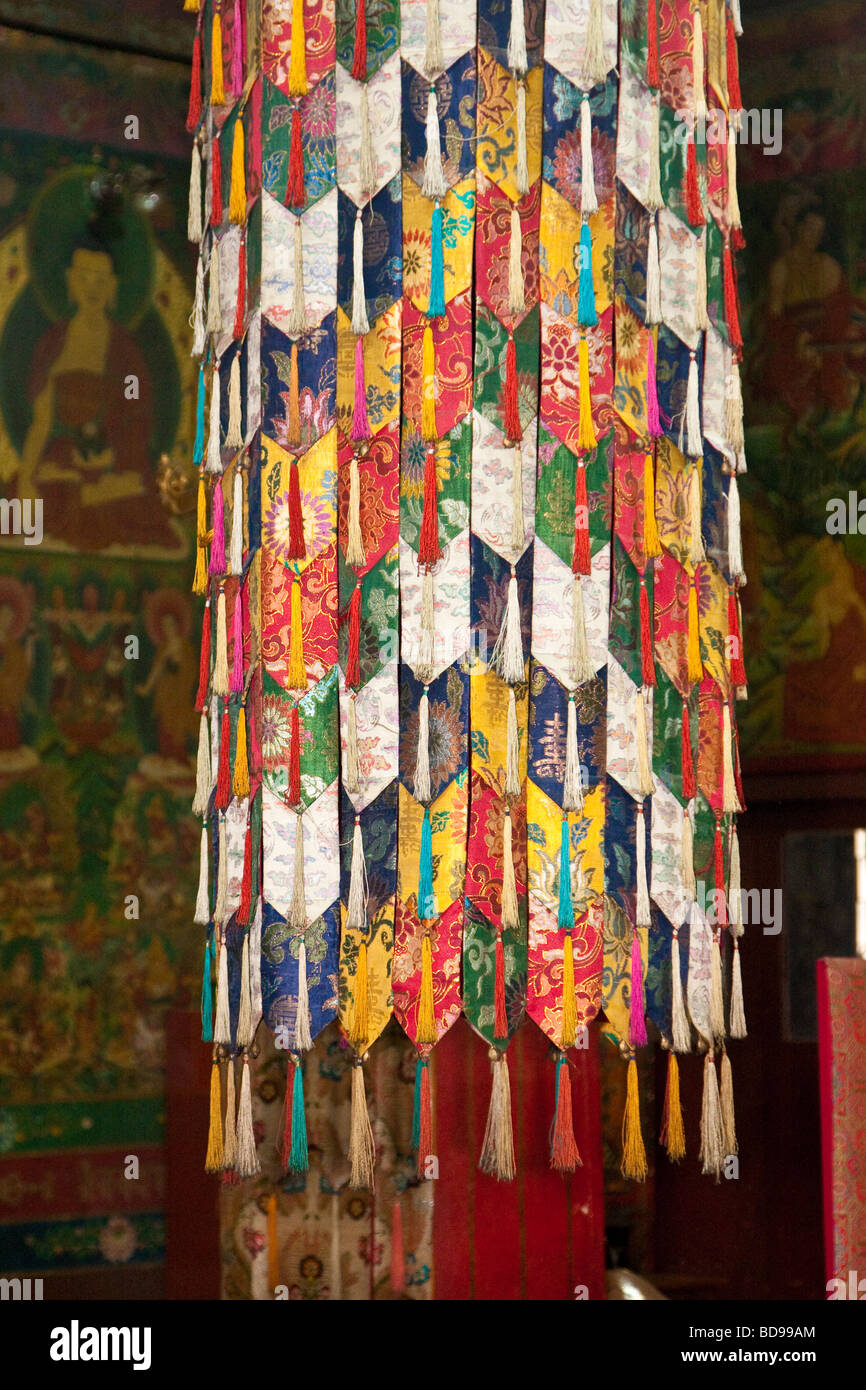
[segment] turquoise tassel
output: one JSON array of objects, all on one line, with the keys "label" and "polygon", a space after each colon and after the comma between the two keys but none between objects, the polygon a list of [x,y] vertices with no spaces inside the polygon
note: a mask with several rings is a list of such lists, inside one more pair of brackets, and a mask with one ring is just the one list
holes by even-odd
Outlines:
[{"label": "turquoise tassel", "polygon": [[418,917],[423,921],[432,919],[437,915],[433,887],[432,833],[429,807],[425,807],[421,835],[418,888]]},{"label": "turquoise tassel", "polygon": [[427,1060],[419,1055],[416,1062],[413,1111],[413,1117],[411,1147],[416,1152],[420,1144],[420,1107],[422,1071],[427,1065]]},{"label": "turquoise tassel", "polygon": [[432,213],[431,236],[431,281],[427,317],[431,319],[445,314],[444,289],[443,217],[441,206],[436,202]]},{"label": "turquoise tassel", "polygon": [[204,449],[204,426],[205,394],[204,373],[203,366],[200,365],[199,371],[196,418],[196,430],[193,453],[193,463],[195,467],[199,467],[203,461]]},{"label": "turquoise tassel", "polygon": [[574,917],[571,890],[571,881],[569,851],[569,827],[567,819],[563,819],[561,829],[558,924],[560,928],[569,929],[574,928]]},{"label": "turquoise tassel", "polygon": [[577,321],[580,326],[595,326],[598,321],[593,283],[592,264],[592,240],[588,222],[584,221],[581,227],[579,265],[579,295]]},{"label": "turquoise tassel", "polygon": [[211,980],[211,971],[213,955],[212,936],[208,935],[205,947],[201,995],[202,1041],[209,1042],[213,1041],[213,992]]},{"label": "turquoise tassel", "polygon": [[291,1146],[288,1166],[294,1172],[304,1172],[309,1170],[309,1162],[303,1086],[303,1074],[301,1064],[295,1063],[292,1097],[292,1115]]}]

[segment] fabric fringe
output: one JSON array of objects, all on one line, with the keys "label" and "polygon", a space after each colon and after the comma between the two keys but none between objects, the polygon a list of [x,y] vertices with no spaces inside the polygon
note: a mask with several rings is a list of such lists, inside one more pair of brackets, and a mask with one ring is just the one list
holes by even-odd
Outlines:
[{"label": "fabric fringe", "polygon": [[525,675],[524,657],[522,643],[521,618],[516,574],[513,565],[508,585],[506,605],[500,632],[493,650],[490,664],[498,673],[501,679],[510,685],[516,685],[523,682]]},{"label": "fabric fringe", "polygon": [[708,1051],[705,1058],[700,1132],[701,1136],[699,1154],[703,1173],[714,1176],[718,1182],[723,1168],[725,1155],[718,1081],[713,1051]]},{"label": "fabric fringe", "polygon": [[[422,190],[424,196],[431,199],[440,199],[445,197],[447,190],[442,159],[437,97],[435,88],[432,84],[429,90],[425,128],[426,134],[426,149]],[[429,14],[429,6],[437,0],[427,0]]]},{"label": "fabric fringe", "polygon": [[505,1054],[494,1050],[495,1058],[492,1062],[492,1081],[491,1096],[479,1165],[480,1170],[502,1181],[512,1181],[516,1174],[514,1152],[509,1071]]},{"label": "fabric fringe", "polygon": [[362,1063],[357,1057],[353,1063],[351,1091],[350,1132],[348,1155],[351,1164],[350,1187],[354,1189],[372,1188],[374,1180],[375,1156],[375,1145],[368,1111]]},{"label": "fabric fringe", "polygon": [[584,799],[577,733],[577,713],[574,693],[570,691],[568,699],[566,738],[566,754],[562,798],[562,809],[566,812],[583,811]]},{"label": "fabric fringe", "polygon": [[671,947],[672,997],[672,1038],[674,1052],[689,1052],[691,1048],[691,1031],[686,1011],[680,964],[679,928],[674,928]]},{"label": "fabric fringe", "polygon": [[581,175],[580,212],[584,218],[594,214],[598,211],[598,205],[594,177],[592,142],[591,108],[588,93],[583,92],[581,102]]}]

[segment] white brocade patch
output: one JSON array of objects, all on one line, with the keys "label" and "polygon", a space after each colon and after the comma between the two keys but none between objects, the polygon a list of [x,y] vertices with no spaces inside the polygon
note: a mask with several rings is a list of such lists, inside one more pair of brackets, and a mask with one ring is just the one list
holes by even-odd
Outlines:
[{"label": "white brocade patch", "polygon": [[[465,656],[470,648],[470,556],[469,531],[463,531],[444,546],[444,556],[435,569],[433,579],[434,617],[434,646],[433,679],[448,667]],[[417,554],[402,537],[400,544],[401,635],[402,659],[414,670],[417,663],[421,628],[422,579],[418,572]]]},{"label": "white brocade patch", "polygon": [[683,887],[681,860],[683,809],[682,805],[664,783],[657,779],[651,807],[651,873],[650,894],[674,926],[681,926],[686,919],[690,904]]},{"label": "white brocade patch", "polygon": [[[608,655],[607,752],[607,773],[636,799],[642,799],[638,771],[637,740],[636,733],[638,688],[620,664],[612,655]],[[643,693],[649,758],[652,767],[653,697],[652,688],[645,688]]]},{"label": "white brocade patch", "polygon": [[[439,0],[439,13],[443,59],[446,70],[462,54],[474,48],[476,41],[476,5],[473,0]],[[401,56],[420,73],[424,75],[424,68],[427,0],[401,0]]]},{"label": "white brocade patch", "polygon": [[533,541],[534,529],[537,426],[533,419],[525,429],[521,440],[522,486],[524,526],[524,543],[518,552],[511,547],[512,513],[513,448],[505,446],[503,434],[477,410],[474,414],[472,463],[472,530],[488,547],[513,564]]},{"label": "white brocade patch", "polygon": [[[567,690],[573,687],[571,672],[571,638],[574,577],[570,566],[562,561],[540,538],[536,538],[534,549],[532,637],[532,655],[554,675]],[[607,658],[610,546],[606,545],[591,558],[591,575],[582,577],[585,618],[590,657],[597,672],[603,667]]]},{"label": "white brocade patch", "polygon": [[[360,780],[360,791],[356,794],[347,793],[357,813],[364,811],[397,776],[399,749],[399,695],[398,678],[399,662],[395,659],[382,669],[357,692],[355,704]],[[341,671],[340,676],[340,732],[342,752],[341,767],[346,768],[347,719],[348,697]]]},{"label": "white brocade patch", "polygon": [[[335,187],[302,215],[303,280],[307,326],[314,326],[335,309],[337,293],[337,217],[338,195]],[[262,260],[261,293],[262,313],[285,332],[294,294],[294,232],[296,217],[267,193],[262,192]]]},{"label": "white brocade patch", "polygon": [[[340,890],[338,781],[336,779],[303,814],[304,854],[304,884],[308,922],[312,922],[338,899]],[[295,842],[299,817],[264,785],[262,791],[263,887],[265,901],[285,916],[291,902],[294,880]]]},{"label": "white brocade patch", "polygon": [[[545,17],[545,62],[559,71],[577,86],[584,89],[594,84],[585,79],[582,69],[591,0],[548,0]],[[617,27],[618,5],[617,0],[603,0],[603,30],[604,52],[607,71],[617,65],[618,35]]]},{"label": "white brocade patch", "polygon": [[[367,82],[368,104],[375,185],[374,193],[378,191],[401,171],[401,139],[400,132],[401,108],[400,54],[395,52]],[[363,201],[360,182],[361,118],[361,84],[357,82],[338,64],[336,70],[337,132],[337,185],[359,206]]]}]

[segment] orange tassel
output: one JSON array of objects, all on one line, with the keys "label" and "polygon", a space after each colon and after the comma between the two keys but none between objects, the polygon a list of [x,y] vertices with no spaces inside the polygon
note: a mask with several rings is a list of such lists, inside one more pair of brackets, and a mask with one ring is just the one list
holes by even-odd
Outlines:
[{"label": "orange tassel", "polygon": [[582,1164],[574,1134],[571,1080],[570,1069],[566,1058],[561,1055],[557,1059],[557,1098],[554,1130],[551,1148],[550,1166],[557,1171],[564,1173],[571,1173]]}]

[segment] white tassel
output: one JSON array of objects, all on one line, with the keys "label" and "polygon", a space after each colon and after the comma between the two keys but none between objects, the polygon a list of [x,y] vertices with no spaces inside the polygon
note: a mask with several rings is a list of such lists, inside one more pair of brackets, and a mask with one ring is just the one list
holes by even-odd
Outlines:
[{"label": "white tassel", "polygon": [[508,67],[515,76],[521,77],[525,75],[528,67],[525,34],[524,0],[511,0],[509,35],[507,49],[507,59]]},{"label": "white tassel", "polygon": [[433,199],[445,197],[447,190],[442,161],[437,100],[435,88],[431,86],[428,95],[426,122],[426,150],[422,191],[425,197]]},{"label": "white tassel", "polygon": [[735,1039],[744,1039],[747,1035],[744,1007],[741,960],[738,942],[735,939],[733,950],[732,979],[730,1005],[730,1036]]},{"label": "white tassel", "polygon": [[731,353],[729,367],[725,384],[725,431],[727,443],[735,453],[739,454],[744,447],[743,404],[739,364]]},{"label": "white tassel", "polygon": [[515,179],[518,195],[523,197],[529,190],[526,131],[526,86],[521,80],[516,86],[516,122],[517,128],[516,151],[516,168]]},{"label": "white tassel", "polygon": [[345,928],[350,931],[367,932],[367,922],[368,881],[360,819],[356,816],[353,834],[349,890],[347,902]]},{"label": "white tassel", "polygon": [[660,184],[660,101],[658,93],[653,93],[653,109],[650,128],[649,167],[645,205],[648,211],[653,214],[665,206]]},{"label": "white tassel", "polygon": [[636,927],[651,927],[651,918],[647,874],[645,820],[643,807],[638,805],[636,825]]},{"label": "white tassel", "polygon": [[652,795],[655,789],[649,761],[649,743],[643,689],[637,689],[635,715],[639,792],[642,797]]},{"label": "white tassel", "polygon": [[305,932],[307,925],[307,915],[304,874],[304,849],[303,816],[300,812],[296,818],[293,884],[288,914],[288,924],[297,931]]},{"label": "white tassel", "polygon": [[206,344],[204,309],[204,273],[203,258],[200,253],[197,264],[194,303],[189,322],[192,329],[193,339],[191,353],[192,357],[199,358],[203,355]]},{"label": "white tassel", "polygon": [[211,778],[210,791],[214,790],[218,775],[220,739],[220,727],[219,698],[213,693],[211,701],[210,716],[211,738]]},{"label": "white tassel", "polygon": [[734,774],[733,755],[732,723],[730,706],[727,700],[723,706],[722,714],[723,718],[723,768],[722,809],[724,813],[736,813],[742,810],[737,794]]},{"label": "white tassel", "polygon": [[305,940],[301,938],[298,960],[298,993],[294,1040],[294,1050],[298,1052],[310,1050],[312,1044],[307,975],[307,961]]},{"label": "white tassel", "polygon": [[573,576],[572,593],[571,676],[574,686],[579,686],[595,677],[595,668],[590,656],[583,598],[582,578],[579,574]]},{"label": "white tassel", "polygon": [[742,26],[740,0],[731,0],[731,13],[734,31],[735,35],[738,37],[742,36],[743,30]]},{"label": "white tassel", "polygon": [[686,451],[691,458],[698,458],[702,456],[703,448],[699,405],[698,376],[696,353],[691,351],[688,373],[685,416],[686,438]]},{"label": "white tassel", "polygon": [[200,817],[204,817],[207,811],[211,782],[210,739],[206,714],[202,712],[200,720],[197,756],[195,796],[192,805],[193,814]]},{"label": "white tassel", "polygon": [[703,228],[697,239],[696,250],[695,299],[695,329],[699,332],[709,329],[709,321],[707,309],[706,247],[705,238],[705,232]]},{"label": "white tassel", "polygon": [[720,929],[716,928],[711,949],[710,1025],[714,1038],[723,1038],[725,1034],[725,1021],[722,983]]},{"label": "white tassel", "polygon": [[441,30],[439,8],[439,0],[426,0],[425,19],[425,40],[424,73],[431,79],[441,73],[444,69],[444,60],[441,37]]},{"label": "white tassel", "polygon": [[189,241],[197,244],[201,241],[203,232],[202,227],[202,197],[201,174],[201,156],[198,141],[193,142],[190,172],[188,216],[187,232]]},{"label": "white tassel", "polygon": [[356,700],[354,692],[350,692],[347,707],[346,764],[344,771],[344,782],[346,790],[350,795],[356,795],[360,789],[360,772],[358,748],[357,727]]},{"label": "white tassel", "polygon": [[353,568],[358,569],[364,566],[366,558],[360,521],[360,478],[358,458],[353,454],[350,463],[348,512],[347,525],[346,560]]},{"label": "white tassel", "polygon": [[372,134],[369,111],[368,83],[362,83],[360,97],[360,187],[362,199],[369,199],[376,190],[376,177],[373,152]]},{"label": "white tassel", "polygon": [[249,934],[244,935],[242,952],[241,977],[238,1020],[236,1036],[237,1045],[242,1048],[248,1046],[252,1040],[252,1015],[251,1008]]},{"label": "white tassel", "polygon": [[351,328],[356,337],[368,334],[370,325],[367,314],[363,267],[364,249],[363,227],[361,210],[357,209],[353,233],[353,283]]},{"label": "white tassel", "polygon": [[741,226],[741,214],[738,200],[736,166],[736,132],[733,126],[729,124],[727,150],[727,219],[730,227],[738,230]]},{"label": "white tassel", "polygon": [[221,585],[218,596],[216,618],[216,634],[215,657],[211,683],[213,694],[219,696],[227,696],[229,692],[229,678],[227,656],[227,641],[226,602],[224,589]]},{"label": "white tassel", "polygon": [[565,769],[563,784],[563,797],[562,808],[564,812],[583,811],[584,800],[577,734],[577,714],[574,693],[569,693],[567,717]]},{"label": "white tassel", "polygon": [[736,1133],[732,1074],[730,1058],[724,1049],[721,1060],[721,1078],[720,1091],[723,1140],[725,1156],[736,1155],[738,1151],[738,1143]]},{"label": "white tassel", "polygon": [[301,217],[295,220],[293,236],[294,240],[293,286],[292,301],[286,329],[290,337],[295,338],[301,337],[307,328],[304,284],[303,245],[303,231]]},{"label": "white tassel", "polygon": [[691,900],[695,900],[697,888],[694,869],[693,844],[693,828],[690,810],[687,806],[683,811],[681,838],[681,869],[684,892]]},{"label": "white tassel", "polygon": [[698,121],[706,119],[707,111],[705,92],[703,33],[700,5],[696,3],[692,12],[693,22],[693,72],[694,106],[695,116]]},{"label": "white tassel", "polygon": [[519,762],[519,738],[516,707],[516,697],[514,688],[510,686],[508,695],[506,734],[506,760],[505,793],[506,797],[514,797],[519,796],[521,789]]},{"label": "white tassel", "polygon": [[580,69],[582,77],[592,86],[606,79],[607,65],[604,53],[603,14],[603,0],[590,0],[585,46]]},{"label": "white tassel", "polygon": [[374,1180],[375,1146],[367,1105],[362,1063],[356,1059],[352,1071],[350,1118],[350,1135],[348,1155],[351,1165],[350,1188],[371,1188]]},{"label": "white tassel", "polygon": [[728,902],[729,919],[733,936],[739,939],[744,933],[742,905],[740,851],[737,831],[735,824],[732,830],[729,869]]},{"label": "white tassel", "polygon": [[592,146],[591,110],[588,94],[584,93],[581,102],[581,196],[580,211],[584,217],[594,214],[598,209],[598,205],[595,187]]},{"label": "white tassel", "polygon": [[223,470],[221,455],[220,432],[220,365],[218,361],[213,364],[209,420],[209,433],[207,451],[206,472],[210,474],[220,474]]},{"label": "white tassel", "polygon": [[521,629],[521,620],[516,576],[513,566],[508,586],[506,607],[501,629],[492,653],[491,664],[503,680],[510,685],[516,685],[523,681],[525,673]]},{"label": "white tassel", "polygon": [[688,559],[692,565],[703,562],[706,558],[702,532],[702,510],[700,466],[696,460],[689,481],[689,536]]},{"label": "white tassel", "polygon": [[645,321],[647,325],[656,325],[662,322],[658,236],[655,216],[651,214],[648,239],[646,283],[646,310]]},{"label": "white tassel", "polygon": [[241,431],[241,396],[240,351],[234,354],[230,371],[229,386],[229,406],[228,423],[225,441],[225,446],[233,451],[239,450],[244,443]]},{"label": "white tassel", "polygon": [[479,1166],[481,1170],[503,1181],[514,1180],[516,1169],[514,1154],[509,1072],[505,1053],[497,1053],[492,1065],[492,1090]]},{"label": "white tassel", "polygon": [[700,1130],[701,1138],[699,1157],[702,1163],[702,1172],[719,1178],[724,1164],[724,1148],[718,1082],[713,1054],[710,1050],[705,1056],[701,1122]]},{"label": "white tassel", "polygon": [[218,837],[217,885],[214,912],[214,921],[223,924],[228,914],[227,896],[228,884],[226,841],[226,825],[225,814],[219,816]]},{"label": "white tassel", "polygon": [[512,457],[512,511],[511,548],[517,558],[525,546],[525,522],[523,498],[523,463],[521,445],[517,442],[513,444]]},{"label": "white tassel", "polygon": [[238,1111],[237,1136],[237,1155],[234,1169],[242,1179],[256,1176],[261,1170],[255,1143],[252,1113],[250,1069],[248,1056],[244,1056],[243,1063],[240,1100]]},{"label": "white tassel", "polygon": [[678,935],[678,927],[673,931],[671,952],[672,990],[672,1036],[674,1052],[687,1052],[691,1050],[691,1032],[686,1012],[680,967],[680,953]]},{"label": "white tassel", "polygon": [[332,1196],[330,1266],[330,1301],[343,1301],[340,1230],[340,1195],[337,1191]]},{"label": "white tassel", "polygon": [[513,855],[513,825],[510,813],[506,808],[503,824],[503,877],[501,919],[503,930],[516,930],[519,925],[518,903]]},{"label": "white tassel", "polygon": [[433,573],[427,569],[422,577],[420,638],[418,659],[414,675],[426,685],[433,678],[435,642],[434,622],[435,612],[434,606]]},{"label": "white tassel", "polygon": [[218,244],[215,238],[212,244],[209,262],[209,279],[206,330],[209,335],[218,336],[222,330],[220,279],[220,261]]},{"label": "white tassel", "polygon": [[512,317],[521,316],[525,311],[525,298],[524,279],[522,267],[522,238],[520,214],[516,206],[512,206],[510,222],[509,264],[508,279],[508,304],[509,312]]},{"label": "white tassel", "polygon": [[243,569],[243,492],[242,469],[237,465],[234,472],[233,485],[232,526],[230,539],[229,558],[230,572],[236,576],[240,576]]},{"label": "white tassel", "polygon": [[429,756],[429,699],[426,685],[419,700],[418,740],[413,784],[415,799],[423,805],[429,804],[431,797],[431,790]]},{"label": "white tassel", "polygon": [[213,1041],[219,1045],[230,1045],[231,1041],[228,989],[228,970],[227,953],[224,936],[220,932],[216,1001],[214,1020]]},{"label": "white tassel", "polygon": [[228,1056],[226,1063],[226,1098],[224,1132],[223,1149],[223,1170],[228,1171],[234,1171],[237,1155],[235,1062],[234,1056]]},{"label": "white tassel", "polygon": [[200,844],[200,868],[197,895],[193,923],[200,926],[207,926],[210,919],[208,864],[208,833],[206,824],[203,823]]}]

